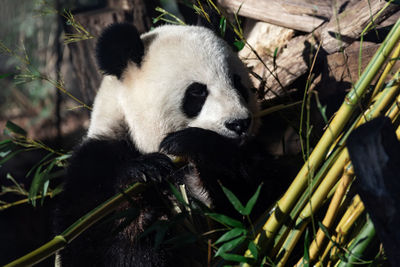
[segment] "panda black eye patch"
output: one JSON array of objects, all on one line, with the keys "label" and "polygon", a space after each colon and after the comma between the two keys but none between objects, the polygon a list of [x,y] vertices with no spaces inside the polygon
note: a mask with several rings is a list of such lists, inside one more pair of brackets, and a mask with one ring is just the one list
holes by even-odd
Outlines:
[{"label": "panda black eye patch", "polygon": [[186,89],[182,104],[182,109],[185,114],[190,118],[197,116],[200,112],[203,106],[208,95],[207,85],[195,82],[194,82]]},{"label": "panda black eye patch", "polygon": [[247,89],[241,82],[241,77],[239,75],[235,74],[233,76],[233,84],[235,88],[238,92],[244,99],[247,103],[249,98],[249,93]]}]

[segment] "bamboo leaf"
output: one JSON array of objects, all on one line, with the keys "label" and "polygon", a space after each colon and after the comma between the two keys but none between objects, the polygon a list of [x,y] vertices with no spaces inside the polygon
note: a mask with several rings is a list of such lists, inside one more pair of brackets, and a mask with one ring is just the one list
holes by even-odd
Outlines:
[{"label": "bamboo leaf", "polygon": [[310,244],[309,235],[309,231],[307,228],[305,232],[304,245],[304,250],[302,266],[309,267],[310,265],[309,250]]},{"label": "bamboo leaf", "polygon": [[6,157],[2,158],[0,161],[0,166],[12,158],[16,155],[25,150],[21,149],[20,150],[14,151],[10,153],[8,152]]},{"label": "bamboo leaf", "polygon": [[246,216],[250,214],[255,204],[256,203],[260,193],[261,188],[263,184],[260,184],[257,189],[255,193],[250,199],[247,203],[244,209],[243,214],[243,215],[247,215]]},{"label": "bamboo leaf", "polygon": [[242,228],[235,228],[231,230],[222,235],[215,243],[216,244],[217,244],[228,241],[239,236],[240,235],[245,235],[247,232],[247,230]]},{"label": "bamboo leaf", "polygon": [[254,259],[257,261],[259,255],[258,250],[259,252],[259,249],[255,243],[252,240],[249,244],[248,248],[250,251]]},{"label": "bamboo leaf", "polygon": [[220,20],[219,26],[221,37],[225,37],[226,29],[226,19],[223,15]]},{"label": "bamboo leaf", "polygon": [[11,121],[7,121],[6,126],[7,129],[14,133],[16,133],[21,135],[26,136],[26,134],[27,134],[25,130]]},{"label": "bamboo leaf", "polygon": [[173,184],[169,183],[168,183],[171,190],[176,199],[177,199],[179,203],[185,206],[187,206],[187,204],[184,199],[182,195]]},{"label": "bamboo leaf", "polygon": [[228,254],[224,253],[220,255],[224,260],[231,261],[239,262],[244,263],[252,263],[254,260],[250,258],[245,257],[241,255],[233,254]]},{"label": "bamboo leaf", "polygon": [[50,156],[54,154],[55,153],[49,153],[45,156],[31,168],[28,172],[25,177],[29,177],[32,172],[40,165],[46,161]]},{"label": "bamboo leaf", "polygon": [[238,198],[233,194],[233,192],[228,189],[221,184],[220,185],[224,193],[227,197],[230,202],[233,206],[240,214],[245,215],[244,212],[244,208],[242,204]]},{"label": "bamboo leaf", "polygon": [[228,225],[228,226],[240,228],[244,228],[244,225],[239,221],[229,217],[225,215],[214,213],[205,213],[206,216],[208,216],[214,220],[224,225]]},{"label": "bamboo leaf", "polygon": [[226,252],[230,251],[235,248],[239,245],[246,240],[246,237],[242,236],[225,243],[218,249],[215,255],[215,257],[220,256]]},{"label": "bamboo leaf", "polygon": [[237,50],[240,51],[244,48],[245,44],[243,41],[237,40],[233,43]]},{"label": "bamboo leaf", "polygon": [[7,179],[11,180],[16,187],[19,193],[23,195],[28,195],[28,193],[25,189],[21,187],[19,183],[17,183],[17,182],[12,176],[10,173],[6,173],[8,174],[6,175]]},{"label": "bamboo leaf", "polygon": [[1,74],[0,77],[0,79],[3,79],[12,75],[14,74]]}]

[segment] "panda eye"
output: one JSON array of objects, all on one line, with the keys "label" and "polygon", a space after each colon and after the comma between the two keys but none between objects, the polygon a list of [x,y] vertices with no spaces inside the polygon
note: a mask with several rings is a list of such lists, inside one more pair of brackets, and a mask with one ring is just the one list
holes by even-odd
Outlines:
[{"label": "panda eye", "polygon": [[182,109],[185,114],[190,118],[196,117],[200,112],[207,98],[208,94],[207,86],[203,84],[199,83],[193,83],[186,89],[182,104]]},{"label": "panda eye", "polygon": [[195,97],[206,97],[208,94],[207,90],[207,86],[203,84],[199,83],[192,83],[187,89],[187,94],[189,94]]},{"label": "panda eye", "polygon": [[241,82],[241,77],[239,75],[235,74],[234,73],[233,80],[233,84],[235,88],[238,92],[244,99],[247,103],[249,99],[249,93],[247,89]]}]

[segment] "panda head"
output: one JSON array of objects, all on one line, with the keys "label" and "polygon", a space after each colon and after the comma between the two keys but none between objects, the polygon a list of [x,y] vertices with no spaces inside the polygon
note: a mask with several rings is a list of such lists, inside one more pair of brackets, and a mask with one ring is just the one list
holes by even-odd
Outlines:
[{"label": "panda head", "polygon": [[[104,31],[97,44],[97,56],[99,67],[106,75],[95,101],[89,135],[96,135],[100,128],[116,129],[122,121],[127,125],[132,139],[139,150],[146,153],[159,151],[159,145],[167,134],[190,127],[195,127],[211,130],[223,136],[234,139],[241,143],[256,132],[258,121],[253,115],[259,110],[254,94],[250,91],[251,85],[246,69],[238,57],[224,41],[207,28],[196,26],[186,26],[168,25],[159,27],[150,32],[140,36],[134,26],[127,24],[113,24]],[[104,105],[108,106],[105,110]]]}]

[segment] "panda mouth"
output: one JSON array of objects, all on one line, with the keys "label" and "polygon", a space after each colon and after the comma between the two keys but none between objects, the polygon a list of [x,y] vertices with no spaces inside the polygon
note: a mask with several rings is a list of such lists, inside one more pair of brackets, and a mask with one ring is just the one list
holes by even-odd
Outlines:
[{"label": "panda mouth", "polygon": [[239,146],[240,146],[244,145],[247,141],[249,137],[247,133],[245,134],[239,135],[235,137],[231,138],[234,143]]}]

